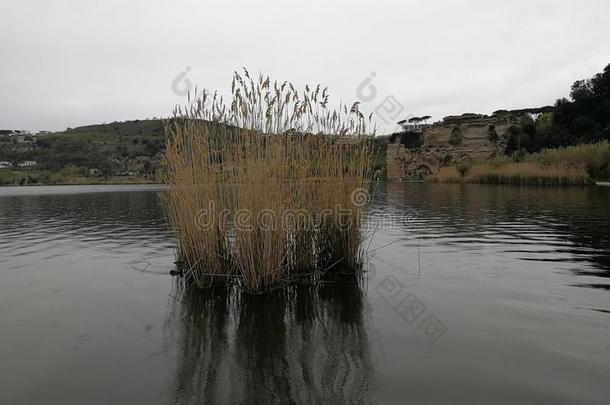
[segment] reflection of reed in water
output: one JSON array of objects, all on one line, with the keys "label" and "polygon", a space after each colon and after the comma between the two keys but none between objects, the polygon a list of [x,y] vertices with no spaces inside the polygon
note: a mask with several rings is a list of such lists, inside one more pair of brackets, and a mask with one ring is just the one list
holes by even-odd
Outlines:
[{"label": "reflection of reed in water", "polygon": [[178,340],[177,368],[172,388],[175,392],[174,403],[181,404],[197,403],[216,404],[242,403],[255,404],[370,403],[375,387],[373,363],[363,307],[363,293],[358,285],[329,283],[316,285],[296,285],[264,295],[250,295],[227,289],[198,290],[183,292],[184,300],[173,305],[169,327],[175,330],[172,324],[177,322]]}]

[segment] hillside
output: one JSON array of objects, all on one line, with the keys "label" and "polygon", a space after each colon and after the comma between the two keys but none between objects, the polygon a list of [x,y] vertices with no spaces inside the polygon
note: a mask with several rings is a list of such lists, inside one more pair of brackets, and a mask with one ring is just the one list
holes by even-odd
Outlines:
[{"label": "hillside", "polygon": [[90,169],[95,169],[108,175],[129,172],[136,174],[153,173],[158,166],[159,157],[165,146],[166,137],[160,120],[136,120],[129,121],[69,128],[65,131],[36,136],[23,137],[5,136],[0,137],[0,161],[10,162],[12,166],[25,166],[24,162],[36,162],[35,166],[37,170],[59,171],[72,166],[88,173]]}]

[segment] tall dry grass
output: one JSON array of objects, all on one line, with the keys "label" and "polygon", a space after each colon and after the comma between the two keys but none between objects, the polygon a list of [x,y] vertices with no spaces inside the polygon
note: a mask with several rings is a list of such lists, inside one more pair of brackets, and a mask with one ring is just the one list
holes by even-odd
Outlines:
[{"label": "tall dry grass", "polygon": [[459,183],[463,181],[461,174],[455,166],[443,166],[445,167],[440,167],[436,175],[435,174],[432,178],[434,182],[445,183]]},{"label": "tall dry grass", "polygon": [[490,164],[475,164],[464,177],[464,182],[477,183],[509,184],[520,185],[581,185],[587,183],[588,179],[586,170],[582,167],[561,164],[545,165],[535,162],[513,162],[498,166]]},{"label": "tall dry grass", "polygon": [[610,144],[607,140],[593,144],[583,144],[563,148],[551,149],[545,149],[538,153],[531,155],[528,159],[545,165],[555,165],[560,164],[575,167],[584,167],[591,178],[610,178]]},{"label": "tall dry grass", "polygon": [[437,174],[432,177],[433,181],[441,183],[479,183],[525,185],[579,185],[588,184],[590,180],[584,165],[576,165],[565,163],[542,164],[534,161],[518,162],[499,162],[495,160],[476,162],[471,165],[463,175],[455,166],[449,166],[441,167]]},{"label": "tall dry grass", "polygon": [[339,111],[328,109],[328,94],[318,86],[299,91],[289,82],[277,83],[262,75],[254,80],[245,69],[243,74],[235,72],[231,87],[232,99],[228,105],[221,97],[202,92],[195,95],[196,101],[189,107],[176,109],[173,119],[166,122],[169,140],[165,155],[168,190],[163,197],[166,214],[178,240],[177,254],[186,282],[204,286],[233,279],[251,292],[262,292],[304,274],[318,274],[339,269],[356,271],[362,263],[362,206],[355,196],[362,188],[366,190],[372,167],[372,138],[367,135],[367,121],[355,103],[351,108],[341,105]]},{"label": "tall dry grass", "polygon": [[442,167],[433,179],[437,182],[450,183],[460,182],[481,183],[510,184],[539,185],[580,185],[590,183],[592,178],[604,179],[610,177],[610,144],[606,141],[594,144],[586,144],[554,149],[545,149],[540,152],[525,156],[524,161],[516,161],[506,156],[499,156],[483,161],[476,162],[472,161],[462,167],[450,166]]}]

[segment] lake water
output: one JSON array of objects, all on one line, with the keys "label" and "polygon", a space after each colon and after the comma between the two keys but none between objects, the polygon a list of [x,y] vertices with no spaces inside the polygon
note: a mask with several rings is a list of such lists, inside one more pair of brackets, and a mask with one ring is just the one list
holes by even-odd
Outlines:
[{"label": "lake water", "polygon": [[371,227],[376,230],[370,246],[368,281],[362,286],[347,284],[305,285],[263,296],[232,295],[223,290],[173,297],[173,243],[159,203],[160,186],[99,186],[0,188],[0,404],[239,404],[301,403],[306,404],[376,403],[541,404],[607,404],[610,393],[610,187],[554,188],[389,183],[377,185],[371,208]]}]

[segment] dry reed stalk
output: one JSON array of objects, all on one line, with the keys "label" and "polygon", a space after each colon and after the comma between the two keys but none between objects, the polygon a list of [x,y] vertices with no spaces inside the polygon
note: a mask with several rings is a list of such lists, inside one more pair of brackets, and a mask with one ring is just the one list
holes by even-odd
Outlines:
[{"label": "dry reed stalk", "polygon": [[362,262],[362,227],[363,205],[353,199],[354,192],[366,188],[372,172],[372,137],[366,134],[366,120],[355,103],[350,109],[343,105],[336,111],[328,109],[328,92],[319,86],[299,92],[288,81],[280,84],[260,75],[255,81],[245,69],[243,76],[236,72],[232,82],[232,101],[228,107],[220,97],[205,92],[195,95],[197,102],[187,109],[177,108],[173,118],[165,123],[169,141],[165,155],[168,190],[163,197],[167,217],[178,238],[177,255],[185,271],[185,280],[204,287],[233,277],[248,290],[254,292],[265,291],[299,274],[328,271],[337,267],[355,272]]}]

